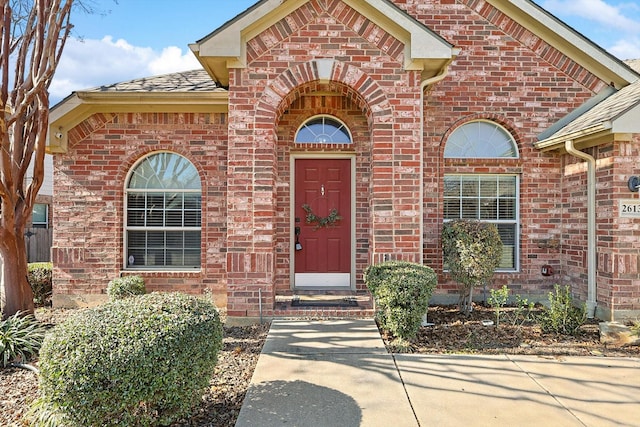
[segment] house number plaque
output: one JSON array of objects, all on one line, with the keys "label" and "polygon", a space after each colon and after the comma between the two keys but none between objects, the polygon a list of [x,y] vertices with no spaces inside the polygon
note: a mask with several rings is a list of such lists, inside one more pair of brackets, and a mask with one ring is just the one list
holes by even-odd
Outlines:
[{"label": "house number plaque", "polygon": [[619,217],[630,218],[640,218],[640,199],[623,199],[619,201]]}]

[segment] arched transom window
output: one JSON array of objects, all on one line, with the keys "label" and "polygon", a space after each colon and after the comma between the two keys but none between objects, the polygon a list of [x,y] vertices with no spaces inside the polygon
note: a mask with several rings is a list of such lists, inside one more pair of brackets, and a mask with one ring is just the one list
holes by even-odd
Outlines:
[{"label": "arched transom window", "polygon": [[332,144],[350,144],[352,141],[350,133],[346,126],[333,117],[327,116],[317,116],[304,123],[297,132],[295,139],[295,143],[309,143]]},{"label": "arched transom window", "polygon": [[518,158],[518,152],[516,144],[512,135],[501,126],[493,122],[485,121],[474,121],[465,124],[456,129],[449,137],[446,143],[444,154],[444,158]]},{"label": "arched transom window", "polygon": [[185,158],[174,153],[163,152],[153,154],[145,158],[132,169],[126,187],[125,260],[127,269],[147,269],[200,268],[201,240],[201,183],[199,174],[193,164]]}]

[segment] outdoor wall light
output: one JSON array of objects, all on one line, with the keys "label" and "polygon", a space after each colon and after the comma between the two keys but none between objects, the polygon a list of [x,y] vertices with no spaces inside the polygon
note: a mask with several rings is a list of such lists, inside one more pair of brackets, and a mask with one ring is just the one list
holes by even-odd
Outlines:
[{"label": "outdoor wall light", "polygon": [[634,192],[638,192],[638,191],[640,187],[640,177],[636,176],[631,176],[628,181],[628,187],[630,191]]}]

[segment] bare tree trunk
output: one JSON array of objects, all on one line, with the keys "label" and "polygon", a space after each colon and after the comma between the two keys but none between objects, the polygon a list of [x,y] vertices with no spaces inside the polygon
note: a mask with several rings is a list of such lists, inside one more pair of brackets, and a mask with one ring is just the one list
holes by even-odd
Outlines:
[{"label": "bare tree trunk", "polygon": [[6,261],[2,262],[1,285],[2,293],[0,301],[4,318],[19,311],[24,314],[32,314],[34,311],[33,293],[26,274],[28,270],[26,250],[23,236],[4,232],[2,244],[0,244],[0,256]]},{"label": "bare tree trunk", "polygon": [[[49,123],[49,107],[48,88],[72,27],[69,20],[71,10],[74,0],[0,0],[0,255],[2,259],[2,274],[0,284],[0,301],[4,318],[19,312],[32,313],[34,309],[33,293],[27,279],[28,269],[24,235],[25,228],[30,219],[37,194],[42,184],[44,173],[44,161]],[[30,164],[33,164],[33,175],[29,183],[27,177]]]},{"label": "bare tree trunk", "polygon": [[458,306],[460,312],[464,314],[465,316],[469,316],[472,310],[473,290],[473,286],[469,287],[462,287],[460,290]]}]

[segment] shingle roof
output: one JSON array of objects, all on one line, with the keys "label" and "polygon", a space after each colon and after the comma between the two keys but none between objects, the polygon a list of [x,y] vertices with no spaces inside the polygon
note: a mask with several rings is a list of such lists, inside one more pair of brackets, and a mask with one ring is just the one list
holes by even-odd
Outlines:
[{"label": "shingle roof", "polygon": [[84,92],[151,92],[155,93],[164,92],[192,92],[219,91],[225,90],[216,84],[203,68],[195,70],[179,72],[164,75],[141,78],[109,85],[105,85],[85,90]]},{"label": "shingle roof", "polygon": [[[636,81],[609,96],[591,108],[545,139],[534,144],[536,147],[550,146],[554,145],[563,138],[577,133],[595,131],[599,129],[609,128],[612,122],[633,108],[640,104],[640,79]],[[640,71],[640,59],[624,61],[628,66],[636,71]]]},{"label": "shingle roof", "polygon": [[610,96],[554,134],[548,139],[554,139],[566,135],[592,128],[597,125],[606,123],[614,120],[631,108],[640,103],[640,80],[629,85]]},{"label": "shingle roof", "polygon": [[632,59],[624,61],[627,65],[637,72],[640,72],[640,59]]}]

